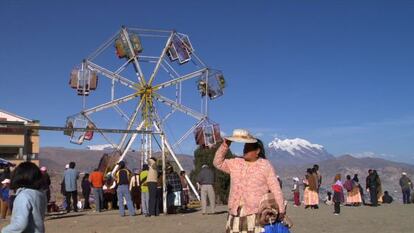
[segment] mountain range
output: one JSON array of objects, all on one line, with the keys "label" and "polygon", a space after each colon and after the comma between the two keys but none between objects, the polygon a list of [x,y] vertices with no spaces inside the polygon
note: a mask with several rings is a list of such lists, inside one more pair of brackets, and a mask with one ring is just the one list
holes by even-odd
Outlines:
[{"label": "mountain range", "polygon": [[[283,190],[288,199],[292,196],[290,189],[292,185],[292,177],[298,177],[302,180],[306,173],[306,169],[314,164],[318,164],[320,168],[320,172],[323,178],[322,186],[322,190],[329,190],[334,177],[337,173],[341,174],[343,182],[346,175],[350,175],[359,174],[360,182],[365,188],[365,180],[368,169],[376,169],[382,181],[383,191],[388,190],[395,198],[400,198],[401,192],[398,182],[402,172],[406,172],[410,178],[414,179],[414,165],[395,162],[371,156],[367,157],[358,158],[351,155],[334,156],[324,149],[322,145],[314,144],[306,140],[298,138],[292,139],[282,139],[276,138],[268,144],[266,149],[268,158],[274,166],[284,185]],[[95,150],[85,149],[79,150],[56,147],[49,147],[41,148],[40,153],[40,164],[48,167],[49,172],[59,180],[66,164],[72,161],[76,162],[78,170],[82,172],[90,172],[97,166],[101,157],[105,153],[106,146],[98,146],[90,148],[102,150]],[[126,157],[126,162],[128,167],[133,168],[140,167],[139,152],[129,151]],[[181,154],[177,156],[185,170],[189,171],[193,169],[193,156]]]}]

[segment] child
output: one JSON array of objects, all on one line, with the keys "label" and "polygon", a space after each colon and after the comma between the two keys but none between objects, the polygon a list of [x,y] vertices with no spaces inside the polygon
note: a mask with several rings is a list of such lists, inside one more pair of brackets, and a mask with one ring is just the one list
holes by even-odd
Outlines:
[{"label": "child", "polygon": [[3,228],[1,232],[3,233],[22,232],[45,232],[44,220],[46,209],[46,196],[44,192],[40,191],[42,176],[40,169],[34,164],[30,162],[24,162],[17,166],[11,179],[11,188],[16,190],[17,188],[10,224]]},{"label": "child", "polygon": [[2,183],[1,194],[0,199],[1,197],[1,218],[4,219],[5,219],[7,214],[10,214],[9,205],[9,199],[10,185],[10,179],[5,178],[1,183]]},{"label": "child", "polygon": [[334,215],[339,215],[340,211],[340,205],[344,198],[343,193],[343,186],[341,180],[341,176],[342,175],[338,174],[335,176],[334,183],[332,186],[332,188],[334,192],[333,200],[334,202]]},{"label": "child", "polygon": [[331,206],[329,205],[333,205],[332,196],[332,192],[328,191],[327,194],[327,196],[324,202],[326,203],[324,204]]},{"label": "child", "polygon": [[299,179],[298,177],[294,177],[293,180],[293,186],[292,191],[294,195],[294,206],[296,207],[300,206],[300,201],[299,184]]}]

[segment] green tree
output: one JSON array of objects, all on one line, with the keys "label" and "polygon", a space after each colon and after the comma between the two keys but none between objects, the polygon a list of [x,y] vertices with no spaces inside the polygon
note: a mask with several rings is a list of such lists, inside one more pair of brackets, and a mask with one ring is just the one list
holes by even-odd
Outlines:
[{"label": "green tree", "polygon": [[[199,146],[194,152],[194,169],[190,174],[190,178],[195,185],[196,179],[201,169],[202,165],[207,164],[211,168],[212,168],[215,174],[215,180],[214,189],[216,194],[216,198],[218,203],[227,204],[229,194],[230,184],[230,177],[228,174],[221,171],[217,169],[213,166],[213,160],[216,152],[220,145],[221,144],[217,144],[211,148]],[[228,158],[232,158],[234,157],[231,151],[229,150],[225,157]]]}]

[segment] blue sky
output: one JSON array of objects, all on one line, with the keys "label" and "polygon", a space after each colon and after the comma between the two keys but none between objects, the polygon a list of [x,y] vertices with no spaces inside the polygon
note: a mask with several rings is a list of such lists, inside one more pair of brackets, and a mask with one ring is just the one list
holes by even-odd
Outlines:
[{"label": "blue sky", "polygon": [[[365,154],[373,153],[386,158],[414,163],[414,26],[414,1],[396,1],[218,1],[37,1],[4,0],[0,2],[0,86],[0,108],[33,119],[39,119],[43,125],[63,125],[67,116],[80,111],[81,101],[67,84],[70,70],[124,25],[145,28],[175,29],[189,35],[198,55],[210,66],[223,70],[229,83],[224,96],[210,103],[210,117],[221,125],[222,130],[228,134],[235,128],[247,128],[268,142],[274,137],[291,138],[299,137],[325,146],[328,151],[335,155],[341,155],[346,153]],[[53,132],[42,132],[41,146],[56,146],[73,147],[63,135]],[[177,132],[174,138],[178,138],[184,127],[178,120],[167,125],[171,132]],[[184,153],[196,148],[192,140],[187,140],[182,147]],[[196,107],[200,100],[191,100]]]}]

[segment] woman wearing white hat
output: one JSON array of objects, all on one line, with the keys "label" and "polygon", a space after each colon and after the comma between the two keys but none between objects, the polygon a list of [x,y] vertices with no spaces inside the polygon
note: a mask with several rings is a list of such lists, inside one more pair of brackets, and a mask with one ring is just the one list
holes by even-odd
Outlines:
[{"label": "woman wearing white hat", "polygon": [[9,196],[10,190],[10,179],[5,178],[1,183],[2,185],[0,193],[1,194],[0,199],[1,205],[0,210],[1,208],[1,218],[4,219],[5,219],[7,214],[11,215],[10,214],[10,210],[9,206],[10,194]]},{"label": "woman wearing white hat", "polygon": [[[282,192],[274,170],[272,165],[265,157],[265,153],[263,145],[261,141],[251,136],[246,130],[240,129],[235,129],[231,137],[226,137],[223,143],[216,152],[213,163],[216,168],[230,174],[231,180],[230,194],[228,202],[229,214],[226,226],[226,232],[230,233],[235,232],[265,232],[258,220],[259,208],[262,198],[270,191],[274,196],[275,201],[278,206],[279,215],[279,219],[283,219],[285,211],[284,200]],[[244,143],[243,158],[224,159],[232,141]]]}]

